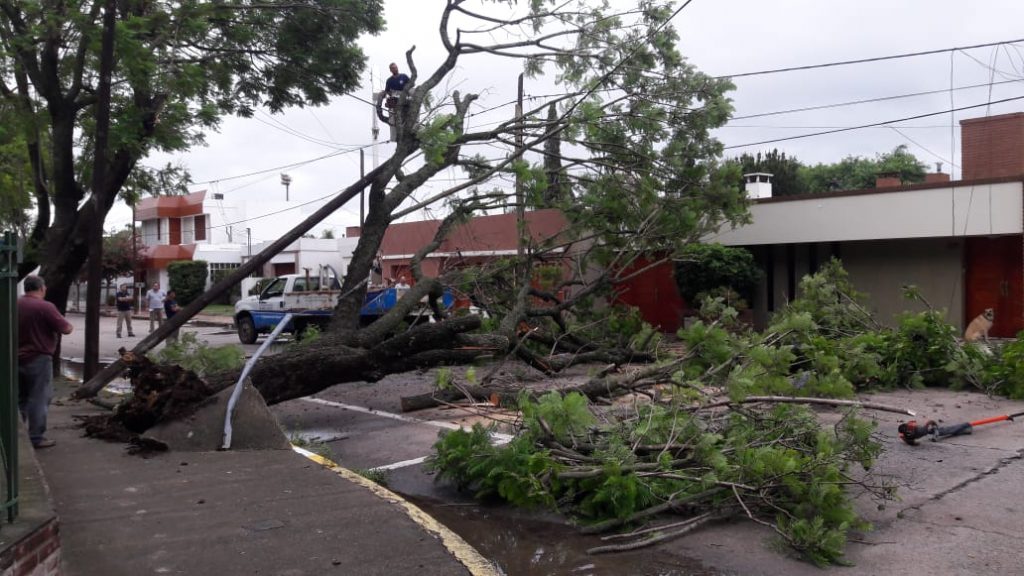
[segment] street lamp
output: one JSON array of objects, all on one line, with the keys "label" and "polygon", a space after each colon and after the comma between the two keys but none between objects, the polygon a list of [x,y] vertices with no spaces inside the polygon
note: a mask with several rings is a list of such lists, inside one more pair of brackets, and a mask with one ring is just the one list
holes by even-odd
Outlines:
[{"label": "street lamp", "polygon": [[285,186],[286,192],[286,201],[290,200],[289,199],[289,187],[293,179],[289,175],[285,173],[280,173],[280,180],[281,184]]}]

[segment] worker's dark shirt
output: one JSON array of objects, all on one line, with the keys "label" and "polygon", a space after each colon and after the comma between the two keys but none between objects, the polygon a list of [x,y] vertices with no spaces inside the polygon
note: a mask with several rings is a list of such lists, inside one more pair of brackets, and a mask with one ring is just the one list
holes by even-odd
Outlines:
[{"label": "worker's dark shirt", "polygon": [[132,303],[131,294],[127,291],[119,291],[115,293],[116,305],[116,309],[119,311],[130,311],[132,308]]},{"label": "worker's dark shirt", "polygon": [[168,319],[172,318],[179,310],[179,307],[176,300],[171,299],[167,299],[164,303],[165,314]]},{"label": "worker's dark shirt", "polygon": [[42,299],[29,296],[23,296],[17,300],[18,320],[18,362],[26,363],[41,355],[53,356],[58,340],[58,334],[65,332],[71,326],[59,312],[53,303]]},{"label": "worker's dark shirt", "polygon": [[410,78],[405,74],[400,72],[400,74],[389,77],[386,82],[385,87],[386,91],[391,94],[396,94],[404,89]]}]

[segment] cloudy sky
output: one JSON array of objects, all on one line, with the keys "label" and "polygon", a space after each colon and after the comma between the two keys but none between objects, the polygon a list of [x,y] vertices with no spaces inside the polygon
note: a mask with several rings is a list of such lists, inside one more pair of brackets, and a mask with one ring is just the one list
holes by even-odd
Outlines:
[{"label": "cloudy sky", "polygon": [[[848,155],[873,156],[903,144],[926,163],[943,162],[945,171],[959,177],[959,119],[1024,110],[1024,100],[988,105],[992,101],[1024,96],[1024,6],[1021,0],[980,0],[968,3],[952,0],[774,0],[694,0],[673,21],[680,34],[682,51],[697,68],[716,76],[943,49],[1023,39],[1018,43],[887,61],[736,78],[734,93],[735,119],[715,133],[733,155],[776,147],[806,163],[835,162]],[[437,31],[440,0],[385,0],[388,31],[362,43],[370,64],[363,88],[322,108],[293,110],[273,117],[261,112],[251,119],[226,119],[219,133],[208,135],[208,146],[181,155],[152,157],[148,164],[180,163],[190,168],[197,189],[219,192],[234,203],[285,199],[279,173],[291,175],[288,212],[237,224],[240,228],[252,227],[253,241],[275,239],[285,225],[318,208],[328,196],[347,186],[359,173],[359,147],[371,144],[372,108],[364,102],[382,85],[390,61],[404,62],[404,52],[414,44],[418,68],[429,71],[443,56]],[[488,115],[513,113],[508,103],[513,98],[518,67],[485,55],[462,59],[448,87],[481,94],[477,109],[499,107]],[[889,121],[969,106],[980,107],[877,127],[750,146],[758,142]],[[359,204],[348,205],[317,228],[339,231],[358,222]],[[882,98],[886,100],[795,113],[762,115],[790,110]],[[120,227],[131,219],[127,207],[116,207],[106,227]],[[551,93],[550,81],[526,81],[527,96]],[[376,149],[381,160],[387,156],[391,146],[383,142]],[[373,166],[372,148],[365,149],[366,169]],[[463,177],[461,173],[445,174],[449,184]],[[630,6],[630,0],[610,0],[614,6]]]}]

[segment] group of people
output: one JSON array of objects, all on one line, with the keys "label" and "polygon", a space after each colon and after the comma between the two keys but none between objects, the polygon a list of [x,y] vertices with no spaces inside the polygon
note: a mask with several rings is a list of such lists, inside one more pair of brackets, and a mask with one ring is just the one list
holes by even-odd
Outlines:
[{"label": "group of people", "polygon": [[[146,307],[149,313],[149,332],[151,333],[162,324],[164,318],[170,319],[177,313],[180,308],[177,302],[175,291],[171,290],[166,292],[160,289],[160,285],[157,281],[145,295]],[[116,338],[122,338],[122,326],[127,325],[128,337],[135,337],[132,326],[133,297],[127,284],[121,284],[115,295],[117,313]]]},{"label": "group of people", "polygon": [[[169,319],[173,317],[180,309],[176,299],[176,294],[174,290],[165,292],[160,289],[160,284],[156,281],[145,295],[145,299],[149,314],[149,331],[152,332],[155,328],[161,326],[164,318]],[[176,333],[169,338],[173,339],[176,338]],[[120,319],[118,326],[120,329]]]},{"label": "group of people", "polygon": [[411,287],[404,276],[400,276],[397,282],[390,278],[386,278],[384,281],[384,287],[387,288],[407,289]]}]

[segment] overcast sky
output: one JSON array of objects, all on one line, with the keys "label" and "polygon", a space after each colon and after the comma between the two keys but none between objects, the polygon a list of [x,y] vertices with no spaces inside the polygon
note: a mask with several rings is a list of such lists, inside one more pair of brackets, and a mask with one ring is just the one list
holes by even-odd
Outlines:
[{"label": "overcast sky", "polygon": [[[746,144],[839,128],[882,122],[1024,95],[1024,41],[1015,45],[973,49],[904,59],[734,79],[734,117],[931,91],[935,94],[797,113],[735,119],[716,132],[730,156],[776,147],[805,163],[834,162],[848,155],[873,156],[903,144],[928,165],[940,161],[959,178],[959,119],[1024,110],[1024,99],[897,123],[891,127],[877,127],[753,146]],[[694,0],[672,21],[681,35],[681,51],[698,68],[715,76],[1023,39],[1024,1],[1018,0],[860,0],[853,2],[833,0]],[[372,107],[348,95],[323,108],[294,110],[272,117],[260,112],[252,119],[226,119],[219,133],[208,134],[209,145],[181,155],[154,157],[145,163],[159,165],[172,160],[190,168],[196,189],[223,193],[226,199],[240,203],[253,199],[285,199],[279,173],[291,175],[290,200],[298,214],[311,212],[323,204],[318,200],[348,186],[359,175],[359,153],[350,149],[371,143]],[[385,0],[388,31],[361,42],[370,64],[364,87],[353,95],[368,101],[371,97],[370,71],[379,90],[391,61],[404,62],[404,52],[415,43],[419,70],[431,70],[443,55],[437,31],[440,0]],[[481,94],[478,110],[503,104],[513,98],[518,65],[484,56],[463,59],[452,79],[452,88]],[[314,230],[329,228],[339,231],[358,222],[358,204],[351,203]],[[239,224],[253,229],[253,241],[273,239],[283,231],[272,217]],[[131,221],[128,209],[120,205],[112,211],[106,227],[120,227]],[[526,80],[526,95],[550,93],[550,82]],[[380,159],[386,158],[391,146],[383,143],[377,147]],[[366,149],[366,166],[372,167],[372,149]],[[611,0],[614,6],[629,6],[629,0]],[[450,172],[447,178],[462,178],[462,173]],[[951,125],[955,127],[956,142],[951,141]],[[511,116],[512,108],[499,108]]]}]

